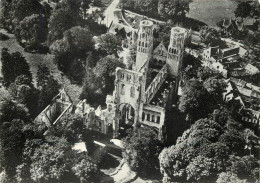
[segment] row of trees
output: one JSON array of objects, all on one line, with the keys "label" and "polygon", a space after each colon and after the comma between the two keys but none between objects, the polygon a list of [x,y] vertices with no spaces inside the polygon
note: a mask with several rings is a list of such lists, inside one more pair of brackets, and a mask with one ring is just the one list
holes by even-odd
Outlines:
[{"label": "row of trees", "polygon": [[133,0],[121,0],[121,4],[124,8],[128,9],[150,16],[158,18],[159,17],[167,21],[170,20],[177,22],[181,21],[189,11],[189,3],[192,1],[182,0],[147,0],[143,1]]}]

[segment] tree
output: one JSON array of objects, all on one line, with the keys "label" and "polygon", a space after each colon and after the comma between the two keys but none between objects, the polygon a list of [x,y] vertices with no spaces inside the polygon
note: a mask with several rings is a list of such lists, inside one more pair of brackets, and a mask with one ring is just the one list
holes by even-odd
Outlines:
[{"label": "tree", "polygon": [[64,32],[72,27],[76,26],[81,25],[82,19],[80,15],[80,0],[65,0],[60,3],[58,3],[57,7],[53,12],[51,15],[49,24],[49,28],[48,41],[50,46],[54,41],[61,39],[62,39],[63,35]]},{"label": "tree", "polygon": [[20,119],[25,121],[29,121],[30,119],[29,111],[26,107],[25,105],[17,103],[17,102],[10,99],[11,98],[7,98],[2,101],[1,100],[0,107],[0,122],[1,122],[0,126],[2,126],[4,122],[8,122],[13,120],[16,119]]},{"label": "tree", "polygon": [[33,151],[31,156],[29,156],[31,161],[30,168],[31,179],[37,182],[92,182],[99,179],[98,178],[99,171],[96,166],[90,157],[84,152],[79,153],[79,152],[72,150],[70,144],[64,138],[60,138],[51,136],[49,136],[44,143],[42,143],[37,147]]},{"label": "tree", "polygon": [[51,101],[55,96],[59,93],[60,85],[53,77],[50,73],[49,69],[46,66],[40,65],[39,64],[37,72],[37,76],[36,80],[37,82],[37,86],[39,90],[39,98],[38,107],[38,111],[42,111]]},{"label": "tree", "polygon": [[205,81],[209,78],[214,77],[218,78],[222,78],[221,74],[217,71],[215,70],[213,70],[208,67],[199,67],[197,72],[197,76],[200,80]]},{"label": "tree", "polygon": [[213,47],[220,46],[218,47],[223,48],[227,47],[226,43],[224,42],[226,41],[221,40],[220,32],[219,32],[215,29],[214,28],[210,28],[207,26],[203,26],[200,30],[200,34],[203,42],[207,45],[209,45]]},{"label": "tree", "polygon": [[62,138],[57,138],[51,137],[47,139],[47,141],[34,150],[34,154],[30,157],[32,162],[30,166],[31,177],[33,181],[40,182],[62,181],[66,175],[67,171],[68,173],[70,172],[68,164],[69,162],[66,161],[66,152],[70,150],[71,148],[67,141],[66,140]]},{"label": "tree", "polygon": [[144,14],[148,16],[156,17],[157,15],[158,4],[158,0],[146,0],[142,1],[134,0],[122,0],[121,3],[125,9],[133,10],[133,11]]},{"label": "tree", "polygon": [[72,170],[74,173],[78,178],[80,182],[80,183],[97,182],[99,179],[99,177],[97,176],[99,173],[96,163],[95,165],[89,157],[89,159],[85,159],[87,158],[85,157],[80,160],[78,160],[78,163],[73,166],[72,169]]},{"label": "tree", "polygon": [[213,98],[215,101],[214,103],[218,104],[222,104],[223,102],[223,94],[226,88],[227,88],[227,84],[225,80],[222,78],[210,77],[212,78],[208,78],[204,83],[204,86],[209,93]]},{"label": "tree", "polygon": [[[237,175],[241,175],[240,179],[246,179],[250,182],[256,180],[252,172],[260,163],[252,156],[249,157],[243,147],[246,145],[246,139],[241,135],[243,132],[240,124],[236,121],[228,114],[223,111],[221,112],[207,119],[200,119],[193,124],[190,129],[186,130],[181,137],[179,137],[176,144],[163,150],[160,154],[159,158],[161,171],[164,176],[164,181],[173,182],[216,182],[219,173],[230,171]],[[230,136],[229,140],[223,140],[223,136],[228,135]]]},{"label": "tree", "polygon": [[39,1],[31,0],[14,0],[10,1],[8,0],[4,0],[2,3],[3,6],[1,16],[1,21],[3,25],[3,27],[12,32],[13,31],[16,29],[20,22],[21,21],[25,18],[30,16],[33,14],[44,14],[44,16],[48,17],[48,10],[49,6],[42,6],[42,5]]},{"label": "tree", "polygon": [[37,45],[43,42],[47,39],[48,31],[48,26],[47,19],[44,15],[40,14],[33,14],[30,16],[28,16],[23,19],[20,23],[19,27],[15,30],[15,33],[16,37],[19,41],[28,45]]},{"label": "tree", "polygon": [[112,93],[114,89],[114,84],[113,84],[115,77],[115,69],[118,67],[124,68],[125,66],[121,61],[113,56],[110,56],[110,55],[100,59],[97,64],[93,70],[89,70],[86,75],[83,88],[82,91],[81,96],[82,100],[83,98],[87,99],[89,103],[94,104],[100,104],[104,103],[106,96],[108,93]]},{"label": "tree", "polygon": [[201,60],[198,59],[200,58],[197,58],[190,54],[185,53],[183,57],[182,67],[182,71],[183,70],[189,65],[195,68],[195,69],[199,69],[197,68],[201,67]]},{"label": "tree", "polygon": [[110,55],[114,54],[117,58],[118,56],[118,52],[121,51],[122,51],[122,39],[118,37],[117,36],[110,33],[106,33],[98,37],[97,40],[98,47],[102,50],[104,50]]},{"label": "tree", "polygon": [[9,85],[15,81],[16,77],[20,75],[24,75],[28,77],[31,81],[32,79],[32,75],[30,71],[30,68],[28,64],[25,59],[20,52],[17,52],[10,54],[8,49],[7,48],[3,48],[1,58],[2,66],[3,82],[4,86],[8,87]]},{"label": "tree", "polygon": [[251,12],[252,8],[249,1],[241,1],[237,6],[236,10],[235,11],[235,16],[238,17],[245,18],[249,16]]},{"label": "tree", "polygon": [[159,166],[158,156],[162,148],[162,144],[161,143],[158,139],[158,137],[157,133],[152,130],[151,128],[147,127],[141,127],[143,128],[139,128],[136,132],[130,132],[127,137],[123,140],[125,144],[125,148],[123,152],[123,157],[132,170],[136,171],[138,174],[143,175],[152,175],[158,171],[156,170],[160,167]]},{"label": "tree", "polygon": [[205,88],[203,85],[203,83],[196,79],[192,79],[188,81],[187,81],[182,89],[183,90],[183,94],[180,99],[180,102],[179,107],[180,111],[186,114],[187,116],[187,121],[193,122],[201,118],[208,117],[206,116],[212,112],[213,112],[214,107],[216,104],[214,100],[210,94]]},{"label": "tree", "polygon": [[189,3],[192,1],[182,0],[159,0],[158,7],[158,11],[159,15],[160,15],[164,18],[168,20],[179,21],[183,20],[183,19],[185,16],[189,11]]},{"label": "tree", "polygon": [[37,104],[36,102],[38,98],[38,92],[34,87],[31,81],[31,79],[24,75],[21,75],[17,77],[14,83],[10,84],[9,89],[8,89],[10,94],[14,100],[16,100],[18,103],[23,104],[28,108],[31,116],[34,117],[37,115]]},{"label": "tree", "polygon": [[94,43],[92,37],[92,35],[88,29],[78,26],[77,27],[73,27],[70,29],[64,32],[64,34],[63,39],[55,41],[50,47],[51,51],[51,52],[55,54],[55,59],[58,64],[59,69],[64,72],[71,78],[79,84],[83,83],[82,82],[82,78],[84,77],[85,73],[85,69],[84,60],[90,51],[94,50]]},{"label": "tree", "polygon": [[228,183],[226,182],[231,183],[248,183],[246,182],[248,181],[239,179],[237,175],[233,173],[229,172],[223,172],[221,173],[220,173],[216,182],[219,183]]},{"label": "tree", "polygon": [[25,141],[25,135],[22,130],[22,129],[25,124],[23,121],[19,120],[13,120],[10,122],[6,122],[1,125],[0,138],[1,147],[0,152],[0,163],[1,167],[5,170],[8,178],[13,179],[16,173],[16,166],[18,166],[22,161],[22,153]]}]

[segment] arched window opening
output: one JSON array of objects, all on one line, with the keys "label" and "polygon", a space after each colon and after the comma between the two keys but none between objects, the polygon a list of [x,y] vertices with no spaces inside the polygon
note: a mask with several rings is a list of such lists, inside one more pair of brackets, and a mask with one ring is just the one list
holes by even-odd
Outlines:
[{"label": "arched window opening", "polygon": [[150,114],[148,112],[147,117],[147,121],[150,121]]},{"label": "arched window opening", "polygon": [[124,95],[125,93],[125,85],[123,83],[121,86],[121,94]]},{"label": "arched window opening", "polygon": [[154,122],[155,122],[155,119],[153,114],[152,117],[151,121]]},{"label": "arched window opening", "polygon": [[144,121],[145,117],[145,113],[143,111],[142,116],[142,121]]},{"label": "arched window opening", "polygon": [[160,121],[160,116],[157,116],[157,121],[156,121],[159,125]]}]

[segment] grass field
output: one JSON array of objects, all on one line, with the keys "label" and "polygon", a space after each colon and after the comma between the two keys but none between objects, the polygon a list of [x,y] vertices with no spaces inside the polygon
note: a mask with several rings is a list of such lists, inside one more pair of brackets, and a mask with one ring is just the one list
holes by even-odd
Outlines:
[{"label": "grass field", "polygon": [[[42,64],[46,66],[50,69],[51,73],[54,77],[61,85],[61,86],[66,88],[66,90],[69,94],[74,102],[76,103],[78,102],[78,98],[81,92],[81,87],[71,84],[70,80],[59,71],[57,67],[58,66],[53,63],[53,55],[51,54],[35,54],[24,52],[24,48],[20,46],[16,40],[15,36],[12,34],[8,34],[5,30],[1,29],[0,28],[0,32],[4,33],[10,37],[10,39],[5,41],[0,41],[0,59],[1,61],[1,56],[2,48],[8,48],[11,53],[18,51],[19,52],[25,57],[28,62],[29,63],[31,72],[33,76],[34,85],[36,82],[36,77],[37,69],[39,64]],[[0,65],[0,71],[1,69],[1,63]],[[1,94],[3,92],[0,92],[0,96]],[[1,71],[0,74],[1,76]]]},{"label": "grass field", "polygon": [[198,20],[204,22],[210,26],[216,27],[216,22],[217,22],[223,19],[223,18],[227,18],[234,17],[234,12],[238,3],[237,1],[233,0],[193,0],[193,1],[190,5],[190,11],[188,15],[187,16]]}]

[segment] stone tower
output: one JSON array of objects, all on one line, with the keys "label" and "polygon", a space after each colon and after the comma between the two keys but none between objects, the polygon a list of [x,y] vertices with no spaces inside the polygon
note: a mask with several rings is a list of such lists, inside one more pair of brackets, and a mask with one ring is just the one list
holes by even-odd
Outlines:
[{"label": "stone tower", "polygon": [[136,59],[135,70],[140,73],[140,69],[143,68],[144,64],[147,64],[147,68],[148,66],[149,60],[151,59],[153,50],[153,22],[148,20],[143,20],[142,22],[141,20],[139,31],[138,29],[137,47],[137,52]]},{"label": "stone tower", "polygon": [[171,30],[171,34],[169,47],[168,48],[167,63],[169,71],[170,74],[175,77],[179,77],[180,68],[182,63],[183,55],[184,51],[184,47],[186,31],[184,28],[177,27],[173,27]]}]

